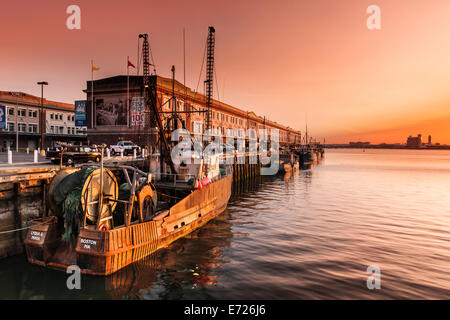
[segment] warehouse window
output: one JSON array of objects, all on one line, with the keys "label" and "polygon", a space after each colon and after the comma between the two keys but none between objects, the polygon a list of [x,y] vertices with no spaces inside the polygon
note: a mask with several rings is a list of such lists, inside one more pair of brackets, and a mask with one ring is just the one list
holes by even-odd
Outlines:
[{"label": "warehouse window", "polygon": [[29,124],[28,127],[28,132],[31,133],[37,133],[37,124]]},{"label": "warehouse window", "polygon": [[163,99],[163,104],[165,108],[169,108],[169,104],[168,101],[170,98],[166,96],[164,96]]},{"label": "warehouse window", "polygon": [[26,124],[24,123],[19,123],[18,126],[19,132],[26,132]]},{"label": "warehouse window", "polygon": [[192,124],[193,133],[202,133],[202,122],[198,121],[193,121]]},{"label": "warehouse window", "polygon": [[14,114],[14,108],[10,107],[8,109],[8,114],[13,116]]},{"label": "warehouse window", "polygon": [[18,116],[25,117],[26,115],[26,109],[19,109],[18,112]]},{"label": "warehouse window", "polygon": [[12,122],[8,122],[8,131],[10,132],[14,132],[15,130],[15,124]]},{"label": "warehouse window", "polygon": [[178,105],[177,108],[178,106],[178,111],[184,111],[184,103],[182,101],[178,101]]}]

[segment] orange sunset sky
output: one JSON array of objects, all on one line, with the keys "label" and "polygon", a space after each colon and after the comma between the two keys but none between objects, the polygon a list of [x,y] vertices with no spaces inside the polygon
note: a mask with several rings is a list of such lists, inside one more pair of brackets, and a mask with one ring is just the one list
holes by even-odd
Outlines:
[{"label": "orange sunset sky", "polygon": [[[215,87],[215,98],[245,110],[251,110],[262,116],[303,131],[307,117],[310,134],[329,143],[345,143],[356,140],[388,143],[405,142],[407,135],[433,135],[433,141],[450,144],[450,1],[446,0],[343,0],[275,1],[269,0],[139,1],[70,0],[2,1],[0,15],[0,90],[18,90],[41,96],[37,81],[48,81],[50,85],[45,88],[45,98],[69,103],[86,98],[82,91],[90,77],[90,60],[101,70],[95,73],[96,78],[126,74],[126,57],[136,64],[138,33],[148,33],[158,75],[169,77],[172,63],[177,69],[177,80],[183,82],[183,27],[186,33],[186,85],[196,89],[209,24],[216,28],[216,69],[219,91]],[[66,7],[76,3],[81,9],[81,30],[67,30],[66,25]],[[367,30],[368,5],[378,5],[381,9],[381,30]]]}]

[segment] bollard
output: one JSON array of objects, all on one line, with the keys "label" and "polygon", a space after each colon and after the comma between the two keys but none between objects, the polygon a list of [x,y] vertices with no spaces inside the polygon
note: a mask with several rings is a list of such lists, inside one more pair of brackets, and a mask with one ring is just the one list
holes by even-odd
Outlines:
[{"label": "bollard", "polygon": [[8,150],[8,164],[12,164],[12,151],[10,150]]},{"label": "bollard", "polygon": [[107,155],[107,159],[110,159],[110,150],[108,147],[106,150]]},{"label": "bollard", "polygon": [[26,148],[27,151],[27,154],[29,154],[29,148],[27,146],[27,150]]},{"label": "bollard", "polygon": [[133,158],[136,159],[136,149],[133,149]]},{"label": "bollard", "polygon": [[38,163],[38,151],[36,150],[34,150],[34,163]]},{"label": "bollard", "polygon": [[123,158],[123,150],[120,150],[120,157]]},{"label": "bollard", "polygon": [[141,154],[143,159],[144,157],[145,159],[145,153],[146,149],[142,149]]}]

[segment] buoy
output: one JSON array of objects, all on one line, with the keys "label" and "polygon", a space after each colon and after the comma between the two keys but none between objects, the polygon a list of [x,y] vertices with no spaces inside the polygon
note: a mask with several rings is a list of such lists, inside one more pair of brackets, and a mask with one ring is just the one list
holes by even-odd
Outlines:
[{"label": "buoy", "polygon": [[197,189],[200,190],[202,189],[202,184],[199,180],[198,182],[198,186]]},{"label": "buoy", "polygon": [[210,181],[208,177],[206,177],[202,179],[201,182],[202,186],[208,186],[210,183]]}]

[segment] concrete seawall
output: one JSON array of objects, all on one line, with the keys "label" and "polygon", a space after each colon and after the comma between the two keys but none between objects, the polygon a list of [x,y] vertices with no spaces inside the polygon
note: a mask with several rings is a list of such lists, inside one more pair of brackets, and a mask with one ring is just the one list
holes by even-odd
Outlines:
[{"label": "concrete seawall", "polygon": [[32,180],[21,183],[0,183],[0,259],[24,252],[23,239],[25,238],[27,230],[25,229],[28,221],[42,216],[45,209],[45,205],[43,201],[43,189],[46,188],[46,181]]}]

